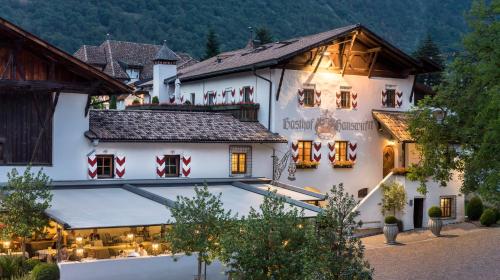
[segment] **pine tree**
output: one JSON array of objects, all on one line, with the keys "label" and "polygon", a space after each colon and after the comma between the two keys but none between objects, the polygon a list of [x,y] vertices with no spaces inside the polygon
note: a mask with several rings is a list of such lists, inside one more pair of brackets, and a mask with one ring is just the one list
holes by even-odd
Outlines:
[{"label": "pine tree", "polygon": [[[439,48],[433,40],[430,34],[427,35],[419,44],[416,50],[413,54],[414,57],[418,59],[422,59],[426,58],[431,60],[438,65],[443,69],[444,67],[444,62]],[[417,82],[424,84],[432,88],[440,84],[442,77],[442,72],[436,72],[432,73],[419,74],[417,77]]]},{"label": "pine tree", "polygon": [[115,95],[112,95],[110,99],[109,108],[110,109],[117,109],[117,99]]},{"label": "pine tree", "polygon": [[[463,37],[464,52],[460,54],[450,63],[447,73],[433,98],[425,98],[414,112],[409,125],[410,132],[418,145],[423,160],[417,165],[411,168],[410,179],[420,179],[422,190],[426,192],[426,182],[429,177],[444,184],[451,179],[455,171],[462,172],[463,182],[461,191],[465,193],[476,192],[484,199],[496,206],[500,206],[500,146],[497,141],[500,137],[500,82],[500,73],[497,68],[500,63],[500,52],[498,45],[500,37],[498,16],[500,12],[499,5],[500,1],[496,0],[488,4],[482,1],[474,1],[470,12],[467,17],[471,32]],[[435,114],[438,107],[442,110],[439,114]]]},{"label": "pine tree", "polygon": [[207,36],[205,50],[205,55],[204,59],[207,59],[215,56],[220,53],[219,44],[217,36],[214,30],[213,29],[209,29]]},{"label": "pine tree", "polygon": [[258,27],[255,32],[256,36],[256,40],[260,41],[261,44],[265,44],[273,42],[273,37],[270,30],[265,27]]}]

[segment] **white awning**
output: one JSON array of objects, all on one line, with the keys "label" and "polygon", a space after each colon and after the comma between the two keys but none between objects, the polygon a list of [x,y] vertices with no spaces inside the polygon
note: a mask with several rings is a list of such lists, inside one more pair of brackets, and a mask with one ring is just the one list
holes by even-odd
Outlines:
[{"label": "white awning", "polygon": [[283,195],[295,200],[304,201],[318,201],[323,199],[295,191],[287,189],[280,187],[274,186],[270,184],[256,184],[252,185],[262,190],[265,190],[276,191],[277,194]]},{"label": "white awning", "polygon": [[[264,201],[264,195],[245,190],[231,185],[219,185],[215,186],[211,185],[208,188],[210,192],[215,195],[222,193],[221,200],[225,209],[230,210],[234,214],[238,213],[238,217],[247,216],[251,208],[252,207],[258,211],[260,210],[259,205]],[[176,201],[178,195],[191,198],[195,196],[194,184],[193,186],[165,186],[141,187],[139,188],[146,191],[174,201]],[[313,217],[317,215],[317,213],[308,209],[304,209],[304,213],[305,217]],[[302,208],[286,204],[288,209],[293,208],[299,208],[300,211]]]},{"label": "white awning", "polygon": [[173,220],[170,210],[166,206],[128,191],[121,188],[104,188],[70,189],[58,189],[52,190],[53,196],[50,208],[46,210],[47,215],[59,223],[64,224],[68,227],[73,229],[96,228],[122,227],[155,225],[166,224],[168,220]]}]

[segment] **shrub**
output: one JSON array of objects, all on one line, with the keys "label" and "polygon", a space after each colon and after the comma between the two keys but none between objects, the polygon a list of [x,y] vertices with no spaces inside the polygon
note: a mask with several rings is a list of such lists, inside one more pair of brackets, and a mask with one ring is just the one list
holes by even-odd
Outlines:
[{"label": "shrub", "polygon": [[152,104],[159,104],[159,100],[158,96],[154,96],[152,99]]},{"label": "shrub", "polygon": [[441,210],[440,208],[436,206],[433,206],[429,208],[428,213],[429,217],[434,218],[440,218],[442,215]]},{"label": "shrub", "polygon": [[496,223],[496,214],[494,210],[492,209],[486,209],[482,214],[480,218],[480,223],[485,226],[491,226],[491,225]]},{"label": "shrub", "polygon": [[396,224],[398,220],[397,219],[395,216],[387,216],[385,219],[385,223],[388,224]]},{"label": "shrub", "polygon": [[27,273],[33,270],[35,266],[41,263],[40,260],[36,259],[28,259],[23,262],[22,267],[23,272]]},{"label": "shrub", "polygon": [[137,98],[135,98],[132,103],[132,105],[140,105],[140,100]]},{"label": "shrub", "polygon": [[397,219],[398,230],[399,232],[403,232],[404,228],[403,221],[399,219]]},{"label": "shrub", "polygon": [[492,209],[495,213],[495,217],[496,221],[499,221],[500,219],[500,210],[496,208],[489,208]]},{"label": "shrub", "polygon": [[478,197],[473,197],[469,202],[466,211],[467,211],[467,215],[469,219],[474,221],[479,219],[480,218],[483,211],[483,204],[480,198]]},{"label": "shrub", "polygon": [[22,263],[22,258],[17,256],[12,256],[6,255],[8,256],[1,256],[0,259],[1,278],[6,279],[19,275]]},{"label": "shrub", "polygon": [[58,280],[60,276],[59,269],[57,265],[55,264],[41,263],[37,265],[36,265],[32,271],[31,273],[33,280]]}]

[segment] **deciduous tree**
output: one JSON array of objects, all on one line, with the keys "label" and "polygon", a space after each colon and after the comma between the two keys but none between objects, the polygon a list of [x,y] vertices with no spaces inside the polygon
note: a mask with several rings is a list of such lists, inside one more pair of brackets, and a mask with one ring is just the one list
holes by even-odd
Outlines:
[{"label": "deciduous tree", "polygon": [[266,197],[258,210],[252,208],[248,216],[235,223],[222,239],[223,249],[223,260],[231,270],[236,279],[304,279],[306,275],[304,266],[307,243],[306,236],[306,225],[302,213],[295,208],[291,209],[285,204],[284,199],[274,195]]},{"label": "deciduous tree", "polygon": [[444,186],[452,177],[454,171],[463,172],[462,192],[477,192],[485,199],[496,205],[500,205],[500,146],[497,141],[500,137],[500,71],[500,49],[498,45],[500,38],[500,24],[499,20],[500,0],[494,0],[487,4],[482,1],[475,1],[467,17],[471,32],[463,38],[464,51],[453,60],[435,97],[424,99],[411,117],[409,129],[416,141],[423,158],[421,163],[412,167],[411,177],[421,181],[422,191],[426,192],[426,181],[428,177],[441,181]]},{"label": "deciduous tree", "polygon": [[176,206],[171,209],[172,215],[175,220],[172,228],[167,231],[166,239],[171,245],[172,254],[182,252],[189,256],[193,253],[197,253],[198,265],[198,278],[201,279],[202,271],[202,263],[209,264],[220,254],[220,237],[223,234],[232,218],[230,211],[225,211],[220,198],[222,194],[214,195],[209,192],[207,185],[201,188],[195,187],[195,196],[191,198],[178,196]]},{"label": "deciduous tree", "polygon": [[31,168],[27,167],[21,176],[15,168],[7,174],[8,181],[6,187],[2,189],[1,193],[0,206],[2,210],[0,217],[2,222],[5,226],[3,232],[11,236],[19,237],[21,240],[21,249],[24,257],[26,238],[30,237],[34,233],[40,233],[49,222],[48,218],[45,214],[45,210],[49,208],[52,197],[50,190],[51,179],[40,170],[36,174],[31,172]]},{"label": "deciduous tree", "polygon": [[360,240],[354,236],[355,231],[362,225],[354,220],[359,216],[359,212],[353,210],[357,203],[352,195],[346,194],[341,183],[338,187],[334,185],[331,190],[326,199],[327,203],[322,212],[318,214],[315,220],[316,229],[309,235],[308,254],[306,266],[307,275],[307,279],[316,280],[320,279],[351,280],[372,279],[373,270],[369,266],[368,262],[364,260],[364,247]]}]

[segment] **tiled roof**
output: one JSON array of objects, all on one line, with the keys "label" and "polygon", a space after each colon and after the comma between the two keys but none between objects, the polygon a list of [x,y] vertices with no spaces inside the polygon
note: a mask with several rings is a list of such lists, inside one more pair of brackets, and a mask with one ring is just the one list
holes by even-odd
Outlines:
[{"label": "tiled roof", "polygon": [[[153,69],[153,60],[163,46],[159,45],[110,40],[106,40],[100,46],[94,46],[84,45],[74,53],[74,56],[87,63],[97,66],[103,67],[104,72],[116,78],[125,79],[129,78],[125,71],[125,67],[141,68],[140,80],[152,79]],[[198,62],[186,53],[176,53],[169,51],[178,58],[177,66],[179,69]]]},{"label": "tiled roof", "polygon": [[332,39],[336,36],[347,33],[359,27],[359,25],[351,25],[312,35],[266,44],[256,48],[246,48],[223,53],[183,69],[177,74],[181,80],[186,80],[211,73],[215,73],[221,71],[264,63],[283,58],[289,55],[298,53],[303,50]]},{"label": "tiled roof", "polygon": [[287,143],[286,138],[268,131],[264,126],[257,122],[241,122],[230,114],[202,112],[183,112],[136,110],[90,110],[90,118],[89,131],[85,132],[85,136],[90,139],[98,139],[103,142],[170,142],[181,143],[185,142],[230,143]]},{"label": "tiled roof", "polygon": [[154,58],[154,60],[160,60],[175,61],[179,60],[179,57],[164,43],[156,54]]},{"label": "tiled roof", "polygon": [[414,141],[409,132],[408,128],[409,116],[409,112],[388,111],[384,111],[374,110],[372,112],[373,117],[394,137],[399,141],[403,142],[410,142]]}]

